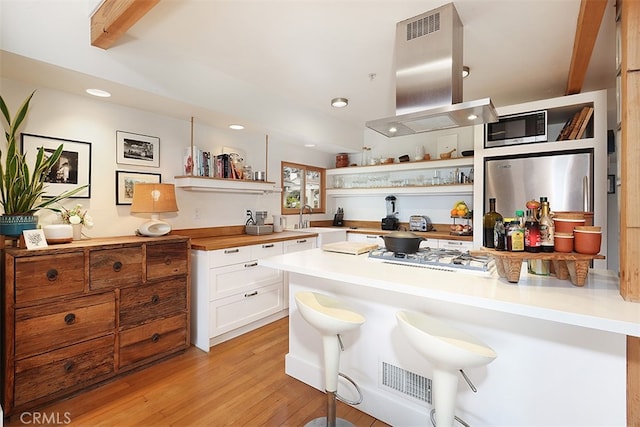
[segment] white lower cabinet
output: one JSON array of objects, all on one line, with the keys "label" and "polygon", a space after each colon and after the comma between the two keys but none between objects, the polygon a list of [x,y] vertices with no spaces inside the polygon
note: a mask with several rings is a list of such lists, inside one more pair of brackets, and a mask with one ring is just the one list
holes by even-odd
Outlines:
[{"label": "white lower cabinet", "polygon": [[283,309],[283,285],[281,279],[279,283],[257,288],[243,292],[224,298],[214,300],[210,302],[210,308],[209,329],[214,337],[246,325],[252,322],[262,319]]},{"label": "white lower cabinet", "polygon": [[[420,242],[420,248],[445,249],[455,249],[463,251],[473,250],[473,242],[469,241],[451,240],[430,238],[426,238]],[[347,233],[347,241],[362,242],[374,243],[384,247],[384,239],[377,234]]]},{"label": "white lower cabinet", "polygon": [[286,315],[283,278],[283,272],[258,265],[258,259],[282,254],[284,250],[284,242],[269,243],[236,247],[209,251],[193,250],[192,341],[198,348],[209,352],[210,346],[234,337],[274,320],[268,316]]},{"label": "white lower cabinet", "polygon": [[204,351],[208,351],[211,346],[227,340],[287,315],[288,299],[288,279],[282,271],[269,268],[258,265],[258,259],[293,252],[316,248],[316,237],[310,237],[278,242],[211,250],[192,250],[192,315],[191,340],[193,344]]}]

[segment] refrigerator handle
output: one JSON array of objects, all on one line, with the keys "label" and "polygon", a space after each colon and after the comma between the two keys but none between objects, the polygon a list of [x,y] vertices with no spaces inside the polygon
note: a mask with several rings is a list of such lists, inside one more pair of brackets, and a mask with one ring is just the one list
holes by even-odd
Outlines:
[{"label": "refrigerator handle", "polygon": [[588,176],[584,176],[583,179],[583,210],[586,212],[590,212],[589,187],[589,180]]}]

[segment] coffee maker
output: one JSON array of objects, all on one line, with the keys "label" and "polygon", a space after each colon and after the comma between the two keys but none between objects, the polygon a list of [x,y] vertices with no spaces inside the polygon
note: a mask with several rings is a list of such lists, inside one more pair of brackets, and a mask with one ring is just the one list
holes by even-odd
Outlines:
[{"label": "coffee maker", "polygon": [[386,217],[382,219],[381,224],[381,230],[397,230],[399,227],[399,221],[397,217],[396,206],[396,196],[390,195],[385,198],[386,204],[386,209],[387,213]]}]

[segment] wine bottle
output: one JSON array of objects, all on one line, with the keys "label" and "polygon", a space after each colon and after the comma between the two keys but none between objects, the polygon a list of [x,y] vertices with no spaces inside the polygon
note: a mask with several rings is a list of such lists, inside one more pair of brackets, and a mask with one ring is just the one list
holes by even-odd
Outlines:
[{"label": "wine bottle", "polygon": [[554,225],[552,219],[550,215],[550,206],[548,201],[546,197],[541,197],[541,206],[539,223],[540,231],[540,236],[541,248],[543,252],[554,252]]},{"label": "wine bottle", "polygon": [[494,248],[494,236],[495,224],[497,219],[503,219],[502,215],[496,211],[496,198],[489,198],[489,210],[483,217],[483,246],[487,248]]}]

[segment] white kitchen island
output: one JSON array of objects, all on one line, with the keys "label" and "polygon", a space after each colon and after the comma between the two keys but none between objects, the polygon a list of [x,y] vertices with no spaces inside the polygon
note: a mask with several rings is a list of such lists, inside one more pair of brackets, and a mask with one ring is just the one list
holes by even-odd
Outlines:
[{"label": "white kitchen island", "polygon": [[[435,315],[476,336],[496,350],[498,358],[488,366],[467,371],[479,392],[474,394],[460,377],[457,415],[474,426],[626,426],[626,335],[640,336],[640,304],[623,301],[618,292],[618,279],[614,273],[606,271],[591,271],[584,287],[577,287],[566,281],[523,274],[517,285],[493,275],[482,277],[461,272],[445,272],[369,260],[366,254],[358,256],[324,252],[320,248],[258,260],[261,265],[289,272],[290,300],[290,346],[286,361],[286,373],[322,391],[323,387],[320,337],[300,316],[292,299],[295,293],[302,290],[313,290],[341,298],[367,318],[359,330],[343,336],[346,348],[341,357],[341,371],[355,380],[362,389],[364,399],[359,409],[395,426],[427,425],[431,405],[426,402],[430,397],[412,386],[425,377],[431,379],[431,367],[408,344],[396,326],[395,311],[402,309],[414,310]],[[351,398],[347,383],[340,385],[339,393]]]}]

